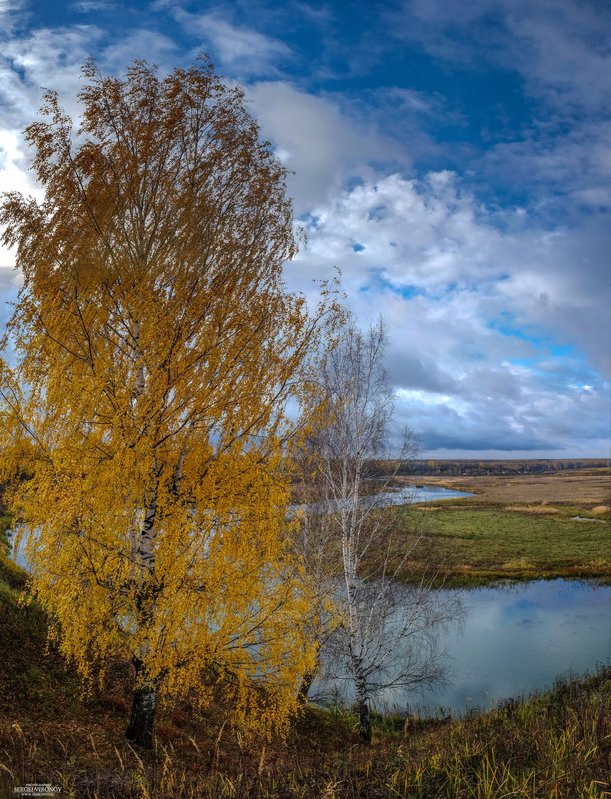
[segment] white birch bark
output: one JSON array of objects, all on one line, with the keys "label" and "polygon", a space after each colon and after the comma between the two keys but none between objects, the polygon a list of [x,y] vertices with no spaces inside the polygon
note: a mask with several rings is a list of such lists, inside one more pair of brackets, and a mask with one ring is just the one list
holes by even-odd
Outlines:
[{"label": "white birch bark", "polygon": [[[343,620],[343,639],[359,714],[360,735],[367,740],[371,739],[370,705],[373,692],[391,684],[432,682],[440,672],[433,653],[436,624],[457,614],[452,607],[435,608],[427,585],[401,592],[393,580],[411,552],[408,546],[398,560],[391,558],[392,533],[389,516],[378,513],[379,503],[368,482],[374,461],[389,457],[389,431],[393,407],[393,394],[384,369],[385,330],[381,321],[364,334],[350,324],[338,347],[325,355],[320,370],[320,380],[329,409],[329,423],[312,439],[311,446],[319,467],[320,490],[322,497],[314,512],[326,507],[327,515],[318,525],[328,537],[339,534],[342,590],[335,590],[334,601]],[[416,640],[396,674],[391,675],[388,666],[397,652],[399,641]],[[398,468],[401,461],[413,455],[416,450],[407,431],[401,437],[394,454]],[[404,624],[396,625],[397,602],[409,592],[409,602]],[[379,569],[372,575],[365,574],[364,565],[369,554],[375,554]],[[394,474],[378,487],[387,491]],[[331,555],[335,549],[331,545],[326,548]]]}]

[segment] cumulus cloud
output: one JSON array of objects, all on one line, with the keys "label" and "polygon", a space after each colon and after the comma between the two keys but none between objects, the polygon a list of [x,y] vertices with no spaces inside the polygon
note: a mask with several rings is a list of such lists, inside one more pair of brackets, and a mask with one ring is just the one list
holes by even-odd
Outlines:
[{"label": "cumulus cloud", "polygon": [[[346,287],[353,294],[392,292],[410,304],[410,308],[435,307],[451,326],[465,319],[479,319],[474,357],[497,346],[497,338],[508,339],[516,351],[513,357],[528,356],[529,339],[553,338],[576,344],[602,367],[608,364],[609,285],[607,268],[608,234],[602,220],[594,219],[578,229],[543,230],[527,217],[513,231],[499,229],[494,215],[464,189],[453,172],[432,173],[421,180],[408,180],[395,175],[345,191],[330,204],[318,207],[309,218],[307,230],[310,242],[302,263],[309,274],[324,277],[333,263],[343,268]],[[584,323],[588,317],[597,319],[596,327]],[[497,319],[496,330],[489,327]]]},{"label": "cumulus cloud", "polygon": [[[110,72],[122,70],[136,58],[147,58],[164,66],[176,46],[172,40],[161,34],[139,29],[131,31],[113,42],[104,42],[104,32],[95,25],[75,25],[56,29],[40,28],[7,37],[0,48],[0,108],[2,123],[0,130],[0,191],[18,191],[42,198],[42,193],[29,169],[31,154],[22,137],[22,130],[37,117],[44,89],[52,89],[59,93],[61,106],[77,121],[81,109],[76,96],[82,88],[80,68],[94,52],[103,68]],[[0,245],[0,267],[14,263],[14,254]]]},{"label": "cumulus cloud", "polygon": [[[16,130],[0,130],[0,192],[7,191],[19,191],[25,195],[32,195],[42,200],[42,193],[36,184],[31,173],[27,171],[28,163],[23,150],[20,131]],[[14,252],[0,244],[0,268],[15,265],[15,259]],[[0,297],[3,288],[8,286],[6,274],[3,270],[3,279],[0,283]]]},{"label": "cumulus cloud", "polygon": [[295,200],[297,213],[301,213],[328,199],[340,189],[347,177],[372,176],[369,162],[382,157],[407,163],[409,157],[396,142],[343,113],[332,99],[309,94],[284,81],[264,81],[248,87],[248,96],[252,101],[251,109],[259,121],[264,135],[270,138],[284,164],[295,173],[289,177],[289,188]]},{"label": "cumulus cloud", "polygon": [[91,54],[102,36],[102,31],[91,25],[78,25],[70,28],[47,29],[43,28],[3,41],[0,53],[0,106],[2,110],[3,124],[16,128],[21,128],[33,120],[39,108],[43,89],[55,89],[61,94],[66,110],[75,116],[78,112],[77,95],[81,88],[80,67]]},{"label": "cumulus cloud", "polygon": [[[391,379],[399,390],[398,415],[417,431],[426,449],[560,452],[572,442],[597,440],[598,453],[603,451],[608,426],[604,412],[609,387],[588,363],[608,367],[609,293],[604,254],[591,230],[559,230],[552,234],[522,218],[522,227],[501,231],[494,215],[463,188],[454,173],[440,172],[412,181],[395,175],[345,191],[332,202],[316,208],[308,222],[309,245],[287,273],[294,286],[304,283],[306,275],[323,279],[331,274],[332,265],[340,265],[352,309],[360,320],[374,319],[382,308],[391,336],[388,365]],[[581,261],[590,266],[582,273],[574,268]]]},{"label": "cumulus cloud", "polygon": [[[310,243],[286,270],[289,287],[310,292],[312,278],[327,279],[339,265],[350,305],[363,325],[383,312],[390,334],[388,369],[397,391],[397,421],[413,427],[426,450],[440,457],[457,454],[544,456],[603,454],[608,451],[609,385],[600,374],[609,367],[609,306],[608,254],[611,244],[608,220],[611,174],[611,128],[607,119],[608,99],[602,76],[608,73],[609,46],[598,32],[591,5],[571,0],[528,3],[524,0],[476,0],[469,4],[408,0],[394,19],[391,32],[462,68],[516,70],[531,97],[537,99],[536,113],[520,131],[479,148],[461,145],[462,169],[421,167],[423,162],[450,163],[449,146],[434,138],[439,118],[460,128],[462,109],[442,95],[394,85],[362,91],[357,97],[340,91],[311,93],[280,70],[295,69],[299,58],[283,40],[240,23],[218,8],[190,14],[180,2],[156,1],[152,11],[182,28],[182,41],[147,17],[147,26],[106,31],[97,25],[23,29],[5,24],[0,59],[0,187],[37,193],[19,131],[36,116],[42,85],[57,89],[70,114],[78,114],[79,66],[93,53],[106,71],[119,72],[134,58],[147,57],[165,68],[208,48],[230,78],[246,80],[250,108],[281,159],[293,172],[288,185]],[[0,298],[13,299],[19,283],[12,253],[0,252]],[[528,186],[526,201],[494,206],[479,186],[507,191]],[[297,2],[303,20],[312,18],[325,31],[333,15]],[[18,0],[0,0],[0,24],[19,19]],[[104,0],[84,0],[74,5],[80,13],[93,14],[109,4]],[[6,321],[7,305],[0,305],[0,325]]]},{"label": "cumulus cloud", "polygon": [[[29,168],[31,155],[21,135],[23,128],[37,117],[43,91],[48,88],[59,92],[64,108],[76,118],[79,110],[76,96],[81,87],[80,67],[90,54],[92,46],[101,39],[102,32],[94,26],[78,25],[70,28],[40,29],[11,36],[5,31],[6,38],[0,46],[0,110],[2,121],[0,129],[0,191],[19,191],[27,195],[32,194],[41,200],[42,194]],[[14,264],[14,253],[0,245],[0,267]]]}]

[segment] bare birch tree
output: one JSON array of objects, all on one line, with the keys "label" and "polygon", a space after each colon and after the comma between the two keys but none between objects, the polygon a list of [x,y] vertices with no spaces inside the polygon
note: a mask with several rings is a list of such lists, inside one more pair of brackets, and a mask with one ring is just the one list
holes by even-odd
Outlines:
[{"label": "bare birch tree", "polygon": [[306,568],[321,597],[320,614],[316,619],[320,647],[326,650],[326,669],[338,677],[346,667],[353,684],[359,715],[360,736],[370,742],[372,735],[370,712],[372,694],[392,686],[429,684],[439,678],[442,670],[434,645],[439,624],[455,616],[458,608],[431,592],[431,580],[420,580],[413,585],[398,584],[396,577],[403,571],[418,537],[411,535],[411,545],[403,534],[399,542],[396,516],[383,507],[396,469],[380,479],[380,461],[393,455],[396,466],[416,453],[416,443],[410,431],[403,431],[392,453],[390,438],[395,397],[383,364],[387,335],[381,319],[364,334],[350,320],[338,345],[323,354],[319,369],[319,385],[327,407],[327,423],[322,425],[311,440],[307,461],[310,478],[301,542]]}]

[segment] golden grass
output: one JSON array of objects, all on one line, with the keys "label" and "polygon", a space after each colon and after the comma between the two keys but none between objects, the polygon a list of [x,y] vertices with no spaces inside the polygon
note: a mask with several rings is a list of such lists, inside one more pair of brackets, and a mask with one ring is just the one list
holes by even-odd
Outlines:
[{"label": "golden grass", "polygon": [[463,500],[465,502],[491,502],[512,505],[524,503],[529,505],[545,502],[556,504],[585,504],[600,508],[605,507],[607,512],[611,504],[611,479],[607,473],[589,473],[559,472],[555,474],[511,476],[459,476],[455,477],[415,476],[401,478],[401,482],[445,486],[474,493],[475,497]]},{"label": "golden grass", "polygon": [[518,558],[505,562],[502,566],[502,568],[509,571],[528,571],[536,569],[536,565],[526,558]]},{"label": "golden grass", "polygon": [[504,510],[509,511],[514,511],[523,513],[527,513],[545,515],[556,514],[559,512],[557,508],[544,504],[538,505],[519,505],[505,506]]},{"label": "golden grass", "polygon": [[557,684],[551,692],[523,701],[510,700],[489,713],[469,715],[461,720],[404,718],[374,714],[374,742],[366,747],[355,734],[356,716],[342,708],[325,711],[309,707],[295,724],[287,745],[279,741],[244,744],[236,731],[228,730],[221,740],[192,719],[168,741],[157,740],[154,752],[137,751],[120,738],[115,717],[95,721],[78,717],[52,723],[44,718],[0,720],[0,795],[14,796],[13,788],[32,782],[48,782],[62,789],[61,795],[78,799],[492,799],[602,799],[609,796],[608,756],[611,737],[611,697],[609,671],[603,670],[593,677]]},{"label": "golden grass", "polygon": [[605,515],[611,512],[611,505],[600,505],[592,508],[591,511],[594,515]]}]

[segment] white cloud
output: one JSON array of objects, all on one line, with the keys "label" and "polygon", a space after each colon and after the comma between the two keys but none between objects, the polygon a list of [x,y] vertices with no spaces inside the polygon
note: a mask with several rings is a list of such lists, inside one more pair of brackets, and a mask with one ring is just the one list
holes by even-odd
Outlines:
[{"label": "white cloud", "polygon": [[339,190],[347,177],[371,177],[373,173],[367,163],[374,159],[392,159],[407,162],[407,154],[396,142],[344,114],[330,98],[322,98],[304,92],[284,81],[258,82],[248,88],[248,96],[252,101],[251,110],[260,123],[264,136],[270,139],[287,167],[296,173],[289,178],[289,188],[295,200],[297,214],[309,210],[316,204],[325,202]]},{"label": "white cloud", "polygon": [[103,51],[101,60],[106,71],[115,74],[124,73],[127,67],[136,59],[144,59],[160,67],[162,71],[168,66],[168,61],[172,67],[172,61],[176,59],[177,45],[173,40],[166,36],[157,32],[141,28],[130,32],[120,39],[107,46]]},{"label": "white cloud", "polygon": [[[29,169],[31,155],[21,134],[22,129],[37,117],[44,88],[58,90],[64,108],[75,117],[78,112],[77,94],[81,87],[80,76],[80,67],[90,53],[90,47],[100,39],[101,33],[97,28],[90,26],[75,26],[70,28],[47,29],[43,28],[10,38],[3,42],[0,51],[0,110],[2,121],[0,128],[0,191],[19,191],[25,194],[32,194],[41,200],[42,193]],[[14,253],[0,246],[0,266],[14,265]]]},{"label": "white cloud", "polygon": [[[23,149],[22,138],[18,130],[0,130],[0,192],[7,191],[18,191],[26,195],[34,195],[38,200],[42,199],[42,192],[36,184],[32,174],[27,171],[27,161]],[[14,252],[0,244],[0,268],[15,266],[15,259]],[[6,272],[0,285],[6,287]]]},{"label": "white cloud", "polygon": [[452,283],[489,279],[505,271],[506,264],[502,246],[503,236],[491,225],[480,224],[477,219],[477,205],[471,196],[461,193],[456,176],[449,172],[430,173],[423,181],[405,179],[395,174],[377,181],[365,183],[341,194],[331,203],[316,208],[308,231],[311,241],[308,251],[308,264],[319,264],[318,271],[324,271],[329,261],[345,265],[347,277],[351,284],[361,288],[370,283],[375,287],[376,280],[388,281],[398,290],[413,286],[430,291],[440,290]]},{"label": "white cloud", "polygon": [[[480,180],[507,187],[527,187],[531,197],[531,204],[543,217],[559,213],[578,215],[582,207],[598,209],[610,208],[609,186],[611,182],[611,120],[583,118],[571,124],[562,134],[554,132],[560,123],[541,121],[525,136],[496,144],[479,159],[476,165]],[[545,132],[548,126],[552,127],[552,133]]]},{"label": "white cloud", "polygon": [[[523,227],[506,233],[498,229],[493,215],[464,190],[451,172],[429,174],[423,181],[407,180],[396,175],[359,186],[316,208],[308,226],[309,245],[287,271],[292,286],[304,286],[308,277],[329,278],[334,264],[343,268],[343,283],[356,317],[366,323],[382,310],[391,334],[388,364],[393,383],[401,389],[398,416],[413,427],[429,449],[457,448],[465,452],[486,449],[560,453],[564,449],[594,446],[603,455],[608,429],[609,388],[587,363],[584,353],[602,366],[608,357],[609,291],[604,276],[604,254],[597,251],[591,231],[558,230],[554,233],[536,227],[522,214]],[[586,274],[580,274],[575,268],[580,259],[593,262]],[[592,385],[592,391],[575,390],[574,385]]]},{"label": "white cloud", "polygon": [[[600,368],[608,368],[609,291],[607,245],[603,221],[595,220],[577,230],[558,228],[555,233],[535,227],[530,219],[522,217],[522,227],[503,232],[495,225],[495,218],[468,193],[460,190],[460,183],[451,172],[432,173],[423,181],[407,180],[395,175],[345,191],[330,203],[318,206],[308,227],[309,247],[300,257],[300,273],[324,278],[334,263],[344,270],[344,282],[351,295],[377,295],[388,290],[409,300],[410,311],[426,306],[434,324],[476,323],[474,356],[496,346],[500,333],[486,327],[504,313],[505,323],[527,332],[522,338],[504,336],[518,351],[512,357],[527,357],[528,339],[546,334],[559,343],[572,343],[589,355]],[[468,353],[455,352],[461,363]]]},{"label": "white cloud", "polygon": [[12,38],[3,43],[0,52],[0,104],[4,124],[17,128],[23,127],[34,119],[40,106],[43,89],[53,89],[59,92],[64,106],[68,113],[75,115],[78,109],[76,97],[81,88],[80,67],[92,53],[97,46],[103,32],[94,26],[81,25],[68,28],[48,29],[44,28],[35,30],[24,36]]},{"label": "white cloud", "polygon": [[117,7],[115,2],[112,0],[79,0],[72,4],[72,8],[77,11],[84,14],[91,13],[98,11],[107,11]]},{"label": "white cloud", "polygon": [[20,22],[22,18],[25,4],[22,0],[0,0],[0,32],[6,36],[13,32]]},{"label": "white cloud", "polygon": [[[438,170],[421,179],[407,179],[410,157],[435,145],[424,138],[417,142],[418,119],[441,114],[444,99],[395,88],[387,96],[409,112],[412,123],[405,147],[385,134],[344,98],[312,95],[281,79],[249,85],[251,109],[288,168],[296,171],[288,183],[299,215],[307,213],[309,246],[287,270],[290,288],[307,288],[312,278],[329,278],[335,265],[343,269],[343,283],[358,319],[365,322],[383,312],[392,335],[387,366],[400,393],[398,413],[436,454],[474,451],[561,454],[605,454],[608,434],[609,387],[591,365],[601,368],[609,356],[608,232],[604,215],[581,218],[575,230],[568,223],[546,228],[532,217],[532,207],[493,212],[477,201],[454,171]],[[173,39],[142,28],[112,36],[94,26],[38,29],[6,40],[0,52],[0,181],[2,189],[36,192],[19,130],[36,116],[42,85],[57,89],[69,113],[76,114],[80,66],[93,51],[105,69],[117,72],[136,56],[164,63],[177,55]],[[541,187],[540,199],[561,185],[577,205],[596,210],[608,204],[611,173],[611,131],[599,120],[584,119],[551,143],[542,126],[527,133],[522,140],[496,145],[480,163],[482,178],[493,184],[496,176]],[[547,0],[524,18],[539,21],[530,31],[505,0],[476,0],[475,5],[426,2],[413,2],[425,27],[445,14],[455,25],[473,26],[490,7],[502,15],[505,33],[512,30],[513,53],[522,54],[519,66],[531,90],[553,106],[555,93],[575,99],[572,78],[554,78],[554,70],[572,64],[579,81],[585,81],[607,61],[598,41],[591,57],[583,50],[587,18],[577,16],[577,40],[563,49],[567,15],[550,22]],[[293,58],[287,45],[250,29],[235,26],[219,13],[188,14],[177,5],[172,12],[190,33],[209,43],[232,77],[275,76],[278,65]],[[13,297],[19,273],[0,269],[0,294]],[[581,101],[591,109],[603,103],[599,83],[594,82]],[[0,250],[0,268],[14,263],[11,253]],[[380,162],[400,164],[403,174],[392,174]],[[0,15],[17,5],[0,0]],[[440,53],[451,39],[437,38]]]},{"label": "white cloud", "polygon": [[609,9],[571,0],[559,3],[555,0],[541,0],[535,5],[524,0],[519,3],[505,0],[503,4],[507,27],[511,37],[505,57],[506,62],[523,73],[532,93],[543,95],[553,105],[566,108],[567,104],[581,108],[585,106],[592,109],[609,108],[611,104],[608,81],[611,70],[611,48],[608,35],[608,26],[611,22]]},{"label": "white cloud", "polygon": [[253,29],[235,26],[216,12],[211,13],[193,14],[176,7],[174,11],[175,18],[191,33],[201,36],[204,42],[210,46],[223,67],[232,71],[234,77],[242,79],[248,76],[277,73],[276,62],[292,58],[290,48],[282,42],[259,33]]},{"label": "white cloud", "polygon": [[491,61],[522,74],[531,93],[545,98],[550,104],[566,109],[567,105],[594,108],[609,107],[608,75],[611,70],[611,49],[607,31],[611,18],[608,5],[577,0],[539,0],[535,3],[525,0],[472,0],[468,3],[448,3],[441,0],[404,0],[401,13],[390,12],[393,24],[390,29],[394,35],[418,41],[434,56],[465,63]]}]

